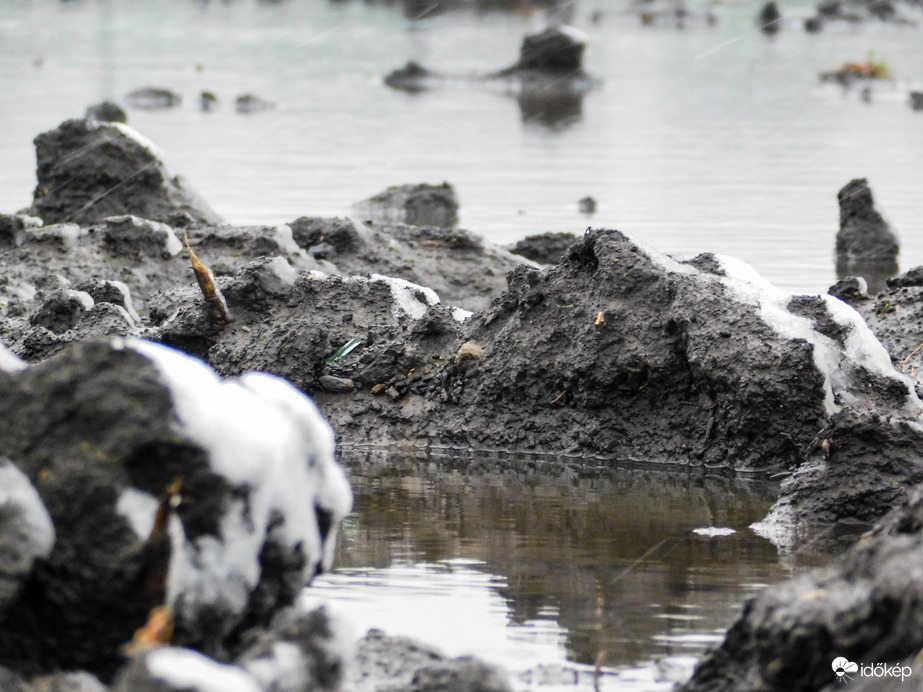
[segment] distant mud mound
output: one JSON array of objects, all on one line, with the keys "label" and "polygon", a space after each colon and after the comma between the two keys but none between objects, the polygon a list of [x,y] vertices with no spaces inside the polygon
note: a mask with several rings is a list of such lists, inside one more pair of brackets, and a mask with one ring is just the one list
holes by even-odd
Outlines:
[{"label": "distant mud mound", "polygon": [[92,120],[68,120],[56,129],[36,137],[37,177],[38,181],[30,213],[48,223],[69,222],[82,224],[95,222],[109,216],[132,214],[149,219],[170,222],[218,223],[221,219],[191,188],[185,180],[169,171],[154,146],[123,123]]}]

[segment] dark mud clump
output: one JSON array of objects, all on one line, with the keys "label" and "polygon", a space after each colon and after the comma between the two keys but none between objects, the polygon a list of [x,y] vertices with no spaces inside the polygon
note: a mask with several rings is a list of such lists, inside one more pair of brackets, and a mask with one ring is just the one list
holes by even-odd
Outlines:
[{"label": "dark mud clump", "polygon": [[381,222],[396,222],[419,226],[453,227],[457,222],[459,206],[453,187],[445,182],[440,185],[419,184],[394,186],[356,205],[356,209],[358,213],[374,221]]},{"label": "dark mud clump", "polygon": [[123,124],[90,120],[68,120],[53,131],[41,134],[35,139],[38,181],[30,213],[48,223],[68,222],[82,224],[93,223],[113,215],[134,214],[148,219],[171,222],[217,223],[220,219],[181,177],[171,174],[150,144]]},{"label": "dark mud clump", "polygon": [[866,179],[855,179],[842,188],[837,195],[840,212],[840,225],[835,244],[837,274],[840,278],[851,275],[865,276],[875,288],[881,285],[882,280],[897,273],[898,265],[899,242],[888,224],[875,207],[870,187]]},{"label": "dark mud clump", "polygon": [[566,250],[579,239],[576,234],[564,232],[548,233],[527,236],[510,247],[510,251],[540,264],[555,264],[561,261]]}]

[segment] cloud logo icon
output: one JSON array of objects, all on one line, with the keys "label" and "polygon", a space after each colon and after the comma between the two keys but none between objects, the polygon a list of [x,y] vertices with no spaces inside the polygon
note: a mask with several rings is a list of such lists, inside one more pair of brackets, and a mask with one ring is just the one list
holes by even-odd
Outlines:
[{"label": "cloud logo icon", "polygon": [[854,673],[858,672],[858,664],[851,662],[844,657],[836,657],[832,663],[832,668],[837,678],[843,678],[848,673]]}]

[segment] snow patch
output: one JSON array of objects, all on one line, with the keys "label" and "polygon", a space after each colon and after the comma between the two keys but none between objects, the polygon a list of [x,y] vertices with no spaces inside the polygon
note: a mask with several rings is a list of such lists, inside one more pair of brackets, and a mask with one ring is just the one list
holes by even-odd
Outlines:
[{"label": "snow patch", "polygon": [[415,284],[403,279],[376,274],[371,274],[370,281],[386,283],[389,287],[395,303],[395,314],[402,312],[415,319],[423,318],[429,306],[441,303],[439,297],[433,289]]},{"label": "snow patch", "polygon": [[0,342],[0,371],[11,373],[17,372],[28,367],[28,365],[4,345]]},{"label": "snow patch", "polygon": [[[182,607],[194,608],[197,604],[220,602],[234,612],[241,612],[260,576],[259,557],[273,514],[283,517],[284,523],[273,530],[293,550],[300,546],[306,558],[303,577],[307,582],[319,564],[328,570],[332,564],[338,526],[351,507],[352,497],[344,472],[334,460],[334,434],[312,401],[284,380],[264,373],[249,373],[237,379],[222,379],[202,362],[166,347],[137,339],[115,340],[151,359],[170,388],[180,429],[207,452],[213,472],[225,478],[231,486],[250,490],[248,499],[231,502],[219,522],[221,539],[203,535],[190,544],[179,525],[171,528],[174,555],[167,584],[171,603],[182,594]],[[333,525],[327,537],[320,534],[315,507],[319,507],[331,515]],[[126,516],[138,496],[124,499]]]},{"label": "snow patch", "polygon": [[471,317],[473,313],[469,311],[465,310],[461,308],[455,307],[452,312],[453,319],[454,319],[458,322],[463,322]]},{"label": "snow patch", "polygon": [[80,236],[86,234],[86,231],[82,230],[79,225],[71,223],[62,223],[44,227],[41,232],[42,235],[54,235],[61,239],[61,244],[68,250],[73,250],[77,248]]},{"label": "snow patch", "polygon": [[157,145],[140,133],[124,123],[114,122],[99,122],[95,125],[97,129],[115,129],[124,136],[132,140],[140,146],[148,151],[156,158],[157,158],[168,174],[167,177],[172,178],[173,176],[166,163],[166,157],[163,151]]},{"label": "snow patch", "polygon": [[159,505],[158,499],[148,493],[144,492],[132,487],[127,487],[120,494],[116,504],[116,511],[126,519],[139,539],[146,540],[150,535],[153,528],[154,518]]},{"label": "snow patch", "polygon": [[197,692],[261,692],[261,688],[251,676],[241,669],[233,666],[220,664],[195,651],[172,647],[164,647],[148,653],[145,658],[146,667],[152,675],[177,689],[191,689]]},{"label": "snow patch", "polygon": [[907,389],[906,407],[910,410],[923,407],[909,378],[895,371],[889,355],[857,312],[838,299],[828,295],[820,296],[833,320],[846,329],[845,343],[842,347],[832,339],[816,331],[810,318],[791,313],[787,308],[792,295],[772,285],[747,264],[738,259],[725,256],[715,256],[727,276],[719,280],[741,301],[758,307],[761,318],[781,336],[791,339],[802,339],[812,344],[815,364],[824,378],[825,408],[828,414],[832,415],[841,410],[836,398],[841,398],[847,403],[856,403],[850,391],[854,367],[859,365],[876,375],[901,381]]},{"label": "snow patch", "polygon": [[803,339],[812,345],[815,365],[824,378],[825,409],[829,416],[840,410],[839,400],[846,404],[859,404],[852,393],[856,368],[861,366],[874,375],[899,381],[905,386],[907,393],[905,409],[910,412],[920,411],[923,405],[916,393],[912,380],[894,369],[889,355],[859,314],[849,306],[833,296],[820,295],[830,316],[838,325],[844,328],[845,343],[841,345],[815,329],[812,319],[789,312],[788,303],[795,296],[774,286],[743,261],[733,257],[718,255],[714,256],[724,273],[724,277],[700,271],[691,265],[682,263],[631,239],[654,264],[671,273],[694,274],[704,281],[715,281],[723,284],[738,301],[757,307],[761,319],[782,337],[790,339]]},{"label": "snow patch", "polygon": [[141,318],[134,307],[131,295],[130,288],[124,282],[112,280],[107,280],[105,283],[115,288],[123,296],[124,308],[134,323],[141,323]]},{"label": "snow patch", "polygon": [[87,292],[70,289],[66,289],[66,296],[79,302],[85,311],[89,311],[94,307],[95,303],[93,299]]},{"label": "snow patch", "polygon": [[278,692],[300,692],[308,687],[309,673],[307,662],[303,653],[297,645],[289,642],[274,642],[269,655],[254,659],[246,662],[243,667],[260,685],[262,689]]},{"label": "snow patch", "polygon": [[55,530],[51,519],[38,493],[26,475],[11,462],[0,463],[0,509],[5,513],[18,514],[22,525],[29,534],[29,547],[33,557],[47,557],[52,551],[56,538]]},{"label": "snow patch", "polygon": [[294,239],[292,230],[290,226],[286,224],[280,224],[273,227],[274,235],[274,240],[281,249],[288,253],[297,255],[300,254],[305,254],[303,250]]},{"label": "snow patch", "polygon": [[33,300],[37,294],[37,290],[35,286],[25,281],[19,281],[17,282],[13,282],[4,287],[4,291],[8,296],[17,298],[20,300],[28,302]]},{"label": "snow patch", "polygon": [[278,256],[271,259],[265,266],[283,285],[290,288],[294,285],[298,277],[298,273],[289,263],[284,257]]}]

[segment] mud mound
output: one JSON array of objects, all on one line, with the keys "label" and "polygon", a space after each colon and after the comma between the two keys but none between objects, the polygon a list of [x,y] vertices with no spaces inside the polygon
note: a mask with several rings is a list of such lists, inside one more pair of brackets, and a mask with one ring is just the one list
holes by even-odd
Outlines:
[{"label": "mud mound", "polygon": [[459,205],[453,187],[445,182],[440,185],[413,184],[394,186],[356,205],[356,209],[359,214],[379,222],[396,222],[419,226],[453,227],[457,222]]},{"label": "mud mound", "polygon": [[159,221],[193,223],[216,223],[221,220],[181,177],[169,171],[155,147],[123,123],[81,119],[65,121],[56,129],[40,135],[35,139],[38,181],[30,213],[49,223],[69,222],[83,224],[95,222],[109,216],[130,214]]},{"label": "mud mound", "polygon": [[506,289],[506,273],[522,264],[528,264],[522,258],[485,241],[477,235],[463,229],[390,223],[354,223],[350,220],[303,217],[290,223],[295,241],[320,263],[324,271],[344,276],[378,274],[399,278],[434,289],[444,302],[470,310],[481,310]]},{"label": "mud mound", "polygon": [[916,267],[899,276],[887,280],[882,291],[872,297],[863,291],[842,292],[840,284],[831,288],[831,292],[837,291],[838,295],[861,314],[877,338],[889,353],[895,367],[914,378],[920,391],[919,373],[923,373],[923,348],[919,348],[923,339],[919,327],[923,318],[923,267]]},{"label": "mud mound", "polygon": [[874,206],[873,195],[866,179],[855,179],[842,188],[837,195],[840,212],[840,225],[835,244],[837,274],[841,277],[853,274],[864,276],[877,288],[881,283],[881,279],[896,274],[898,267],[899,242],[888,224]]},{"label": "mud mound", "polygon": [[[483,355],[453,360],[440,377],[445,411],[427,429],[455,443],[580,451],[643,460],[726,466],[739,469],[767,469],[801,462],[801,453],[840,406],[901,409],[914,396],[891,368],[887,356],[855,313],[833,298],[791,297],[763,283],[748,267],[706,255],[684,264],[640,247],[617,231],[593,231],[571,249],[562,264],[546,272],[522,268],[509,275],[510,290],[467,324],[464,337],[483,348]],[[869,381],[877,383],[869,395]]]},{"label": "mud mound", "polygon": [[807,461],[782,483],[779,499],[766,518],[754,528],[781,546],[794,544],[798,527],[828,525],[842,520],[871,523],[903,500],[910,489],[923,481],[923,429],[908,416],[908,420],[898,420],[877,415],[845,412],[835,416],[829,425],[823,429],[808,450]]}]

